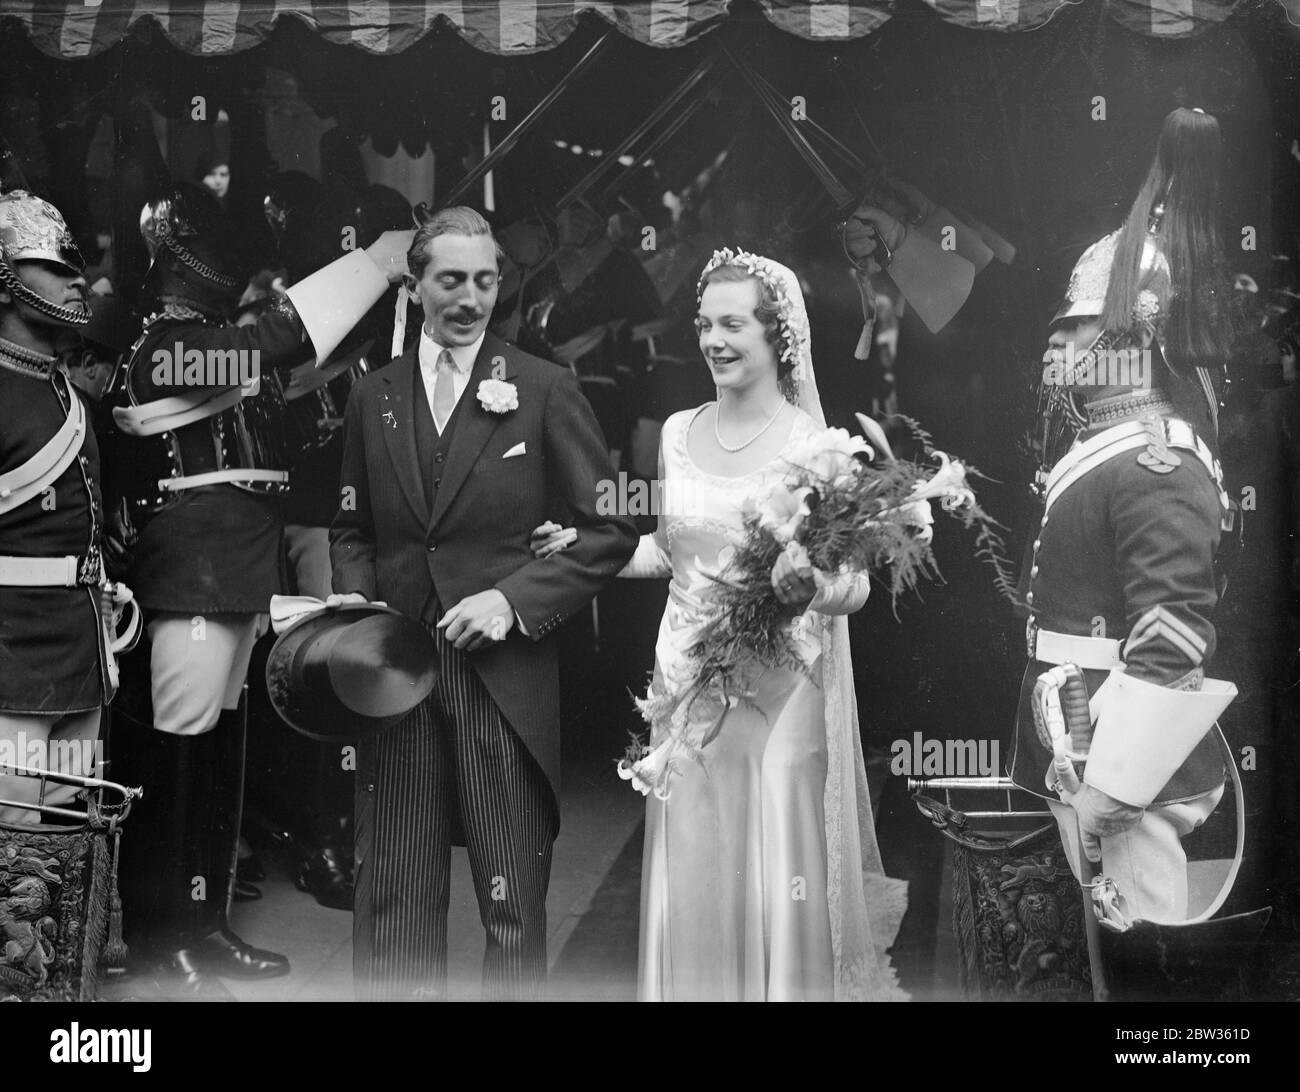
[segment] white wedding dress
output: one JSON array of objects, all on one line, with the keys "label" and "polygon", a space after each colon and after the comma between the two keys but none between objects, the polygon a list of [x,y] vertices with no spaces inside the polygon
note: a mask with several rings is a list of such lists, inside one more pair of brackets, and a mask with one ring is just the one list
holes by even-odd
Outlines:
[{"label": "white wedding dress", "polygon": [[[697,741],[722,716],[721,732],[702,750],[702,761],[677,761],[666,800],[648,795],[642,877],[638,994],[642,1000],[778,1000],[903,999],[884,955],[905,909],[906,883],[883,876],[866,786],[843,616],[866,600],[867,579],[846,576],[818,593],[797,632],[809,671],[765,670],[753,680],[752,703],[696,709],[690,735]],[[699,470],[687,450],[687,434],[697,410],[674,414],[661,433],[664,479],[661,536],[645,536],[624,576],[670,576],[669,598],[659,631],[650,697],[691,672],[686,653],[709,614],[707,591],[743,535],[743,505],[790,471],[782,457],[742,477],[722,477]],[[668,724],[652,724],[650,767],[674,746]],[[801,410],[782,453],[821,429]]]}]

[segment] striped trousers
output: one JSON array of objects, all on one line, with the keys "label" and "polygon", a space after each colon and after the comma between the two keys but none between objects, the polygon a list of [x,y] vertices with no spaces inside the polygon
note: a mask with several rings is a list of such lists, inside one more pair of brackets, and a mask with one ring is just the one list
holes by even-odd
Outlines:
[{"label": "striped trousers", "polygon": [[359,998],[371,1000],[436,999],[446,996],[450,850],[458,810],[487,944],[483,964],[483,999],[538,999],[546,980],[546,898],[557,819],[552,791],[542,771],[502,715],[465,656],[434,630],[442,671],[433,693],[401,721],[361,741],[358,747],[354,937],[354,977]]}]

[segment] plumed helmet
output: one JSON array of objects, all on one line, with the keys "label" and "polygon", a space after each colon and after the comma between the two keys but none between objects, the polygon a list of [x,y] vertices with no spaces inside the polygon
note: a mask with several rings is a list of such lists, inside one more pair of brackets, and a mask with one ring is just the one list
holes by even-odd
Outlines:
[{"label": "plumed helmet", "polygon": [[9,264],[22,260],[42,260],[57,263],[75,273],[85,272],[84,260],[59,210],[52,204],[23,190],[14,190],[0,195],[0,251]]},{"label": "plumed helmet", "polygon": [[[1052,319],[1053,324],[1068,318],[1101,316],[1103,310],[1119,234],[1114,232],[1088,247],[1072,269],[1066,295]],[[1169,295],[1170,275],[1168,261],[1149,237],[1144,244],[1141,269],[1148,285],[1139,292],[1134,309],[1134,318],[1153,322],[1161,315]]]}]

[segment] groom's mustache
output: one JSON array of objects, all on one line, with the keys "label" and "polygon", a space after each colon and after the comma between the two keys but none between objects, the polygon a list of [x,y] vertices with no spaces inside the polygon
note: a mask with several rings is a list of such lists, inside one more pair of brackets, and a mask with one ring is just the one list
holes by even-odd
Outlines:
[{"label": "groom's mustache", "polygon": [[478,308],[466,309],[461,308],[446,314],[450,320],[465,323],[469,323],[478,321],[484,317],[484,313]]}]

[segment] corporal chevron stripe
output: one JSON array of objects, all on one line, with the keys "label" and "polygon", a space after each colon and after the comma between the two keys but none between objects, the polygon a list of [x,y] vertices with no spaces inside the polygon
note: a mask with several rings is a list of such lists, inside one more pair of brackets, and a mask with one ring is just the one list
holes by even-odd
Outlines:
[{"label": "corporal chevron stripe", "polygon": [[1134,625],[1126,642],[1124,651],[1126,657],[1139,647],[1160,639],[1164,640],[1185,656],[1191,666],[1195,667],[1203,662],[1207,649],[1207,642],[1193,629],[1164,607],[1156,606],[1144,613]]},{"label": "corporal chevron stripe", "polygon": [[[0,26],[21,25],[40,52],[66,58],[90,57],[120,43],[132,27],[151,19],[179,50],[211,57],[235,53],[259,45],[283,19],[298,19],[328,41],[378,54],[402,52],[439,27],[450,27],[475,49],[496,54],[524,54],[554,48],[566,40],[585,16],[605,21],[636,41],[657,46],[674,46],[715,28],[733,12],[734,0],[370,0],[292,2],[287,0],[110,0],[55,3],[5,0],[0,5]],[[892,0],[758,0],[765,17],[782,31],[813,40],[837,41],[862,37],[876,30],[894,14]],[[1219,23],[1247,0],[1102,0],[1109,15],[1131,31],[1151,36],[1186,37]],[[1063,8],[1076,6],[1082,0],[925,0],[943,20],[964,26],[1003,31],[1031,30],[1044,24]]]},{"label": "corporal chevron stripe", "polygon": [[354,916],[354,973],[359,996],[370,999],[434,998],[446,995],[450,851],[454,813],[459,806],[477,900],[487,939],[483,968],[484,999],[538,998],[546,977],[546,899],[555,829],[552,791],[540,769],[499,712],[467,659],[434,630],[443,672],[433,693],[404,720],[359,745],[356,802],[356,888]]}]

